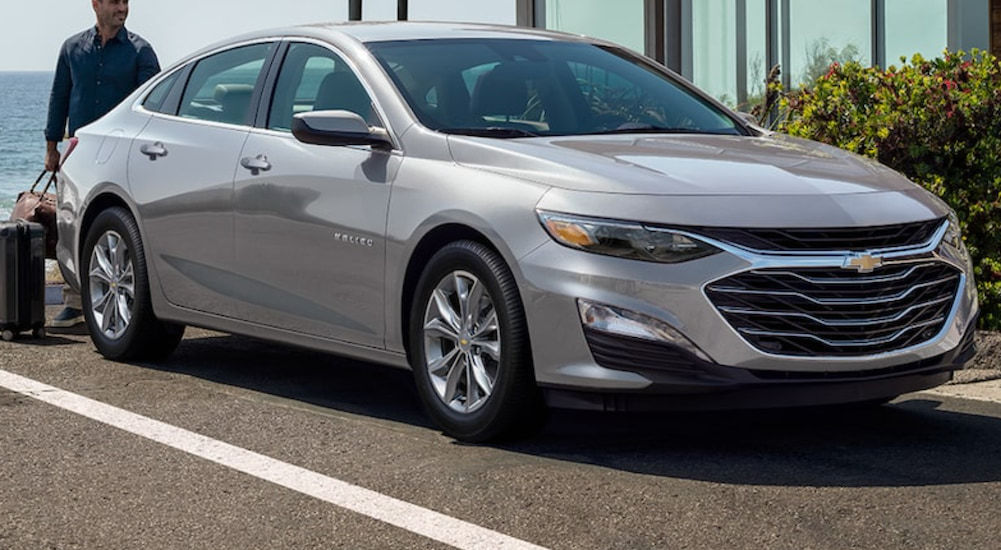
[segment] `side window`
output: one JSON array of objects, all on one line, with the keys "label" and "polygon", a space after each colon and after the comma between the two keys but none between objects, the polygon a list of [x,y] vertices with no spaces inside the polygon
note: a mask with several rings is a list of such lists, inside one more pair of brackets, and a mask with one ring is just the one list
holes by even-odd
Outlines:
[{"label": "side window", "polygon": [[251,98],[263,65],[269,54],[273,44],[268,43],[240,47],[213,55],[199,61],[192,72],[182,98],[179,113],[181,117],[243,125],[247,123]]},{"label": "side window", "polygon": [[175,72],[157,84],[147,96],[143,102],[143,107],[150,112],[166,113],[164,104],[173,86],[177,80],[179,75],[184,71],[180,70]]},{"label": "side window", "polygon": [[268,120],[268,129],[290,131],[293,116],[298,113],[320,110],[348,110],[358,114],[373,126],[381,126],[374,111],[370,97],[350,67],[335,53],[318,45],[303,43],[296,43],[291,45],[280,70],[275,88]]}]

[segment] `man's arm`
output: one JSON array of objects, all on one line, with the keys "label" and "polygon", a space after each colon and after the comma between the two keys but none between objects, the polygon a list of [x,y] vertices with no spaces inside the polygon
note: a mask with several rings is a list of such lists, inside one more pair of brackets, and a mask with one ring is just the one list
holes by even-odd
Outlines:
[{"label": "man's arm", "polygon": [[59,152],[57,146],[64,136],[68,116],[72,78],[69,66],[67,49],[65,44],[60,51],[50,96],[45,137],[47,143],[45,161],[45,169],[51,171],[57,170],[59,165]]},{"label": "man's arm", "polygon": [[148,44],[140,49],[138,57],[137,78],[137,87],[159,73],[161,69],[156,55],[152,47]]}]

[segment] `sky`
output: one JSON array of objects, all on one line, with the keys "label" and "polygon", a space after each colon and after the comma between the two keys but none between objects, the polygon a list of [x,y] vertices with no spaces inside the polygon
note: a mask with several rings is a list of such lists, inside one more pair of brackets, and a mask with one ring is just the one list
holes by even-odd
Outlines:
[{"label": "sky", "polygon": [[[348,0],[131,0],[126,27],[151,43],[164,67],[209,44],[249,31],[281,26],[330,21],[345,21],[348,17]],[[4,0],[5,29],[0,34],[0,71],[53,71],[60,45],[66,38],[94,25],[95,19],[90,0]],[[409,0],[409,20],[471,21],[514,25],[516,21],[516,0]],[[363,20],[396,20],[397,0],[363,0]]]}]

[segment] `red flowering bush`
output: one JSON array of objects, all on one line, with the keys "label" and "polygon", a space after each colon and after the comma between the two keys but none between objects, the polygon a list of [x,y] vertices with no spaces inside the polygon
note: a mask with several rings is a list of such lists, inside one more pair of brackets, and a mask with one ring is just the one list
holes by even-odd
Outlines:
[{"label": "red flowering bush", "polygon": [[900,67],[870,68],[855,62],[831,65],[827,73],[806,88],[782,95],[779,104],[780,117],[775,129],[789,134],[824,142],[879,160],[940,196],[958,213],[974,264],[981,307],[980,327],[987,329],[1001,329],[1001,198],[1001,62],[988,53],[975,50],[968,56],[962,52],[946,53],[944,57],[928,61],[917,55]]}]

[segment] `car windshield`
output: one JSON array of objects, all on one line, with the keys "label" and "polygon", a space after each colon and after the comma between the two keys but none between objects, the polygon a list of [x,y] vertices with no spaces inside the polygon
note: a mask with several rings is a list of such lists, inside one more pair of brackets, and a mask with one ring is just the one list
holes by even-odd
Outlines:
[{"label": "car windshield", "polygon": [[394,81],[422,124],[439,132],[506,138],[617,133],[696,133],[741,135],[745,133],[728,114],[649,64],[622,50],[585,43],[514,39],[450,39],[382,42],[367,45]]}]

